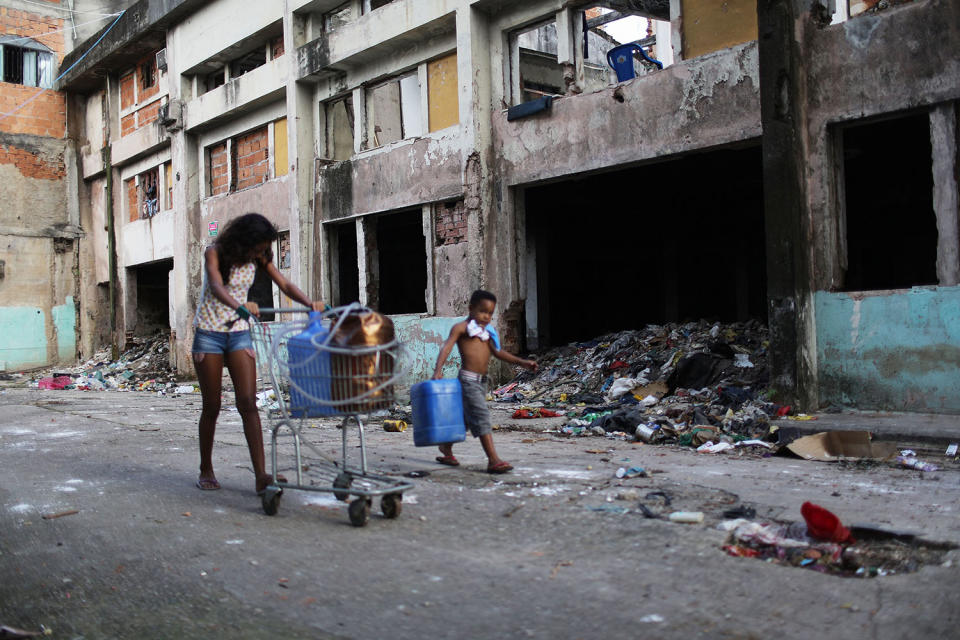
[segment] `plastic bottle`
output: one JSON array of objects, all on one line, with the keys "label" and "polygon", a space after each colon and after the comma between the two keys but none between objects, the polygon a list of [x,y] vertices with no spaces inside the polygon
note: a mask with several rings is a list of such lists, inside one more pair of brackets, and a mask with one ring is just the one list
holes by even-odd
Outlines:
[{"label": "plastic bottle", "polygon": [[668,518],[670,522],[694,524],[699,524],[703,522],[704,518],[703,512],[685,512],[679,511],[671,513]]}]

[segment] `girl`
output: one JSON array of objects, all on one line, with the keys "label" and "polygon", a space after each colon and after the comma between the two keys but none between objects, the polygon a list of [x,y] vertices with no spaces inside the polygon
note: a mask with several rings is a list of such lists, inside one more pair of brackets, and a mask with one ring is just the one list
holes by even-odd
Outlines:
[{"label": "girl", "polygon": [[222,369],[225,363],[234,384],[237,408],[242,418],[244,432],[255,474],[255,489],[259,495],[273,479],[265,470],[263,436],[256,400],[256,362],[247,318],[259,314],[258,304],[247,299],[258,264],[263,267],[284,294],[316,311],[323,311],[324,302],[310,300],[302,291],[283,276],[274,265],[271,244],[279,236],[276,227],[259,213],[249,213],[230,222],[214,243],[205,250],[203,291],[194,322],[195,332],[192,353],[202,395],[202,410],[199,422],[200,470],[197,487],[203,490],[215,490],[221,488],[213,471],[212,452],[216,422],[221,406]]}]

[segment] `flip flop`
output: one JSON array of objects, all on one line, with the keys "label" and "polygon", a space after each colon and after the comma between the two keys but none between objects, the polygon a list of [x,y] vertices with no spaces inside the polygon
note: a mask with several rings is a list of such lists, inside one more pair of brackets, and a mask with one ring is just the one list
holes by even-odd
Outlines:
[{"label": "flip flop", "polygon": [[449,466],[459,466],[459,462],[455,456],[451,455],[447,456],[437,456],[436,461],[441,464]]},{"label": "flip flop", "polygon": [[207,491],[214,490],[219,490],[221,487],[219,483],[216,479],[203,478],[199,478],[196,483],[197,488]]},{"label": "flip flop", "polygon": [[502,474],[507,473],[513,470],[513,466],[505,461],[501,461],[496,464],[492,465],[487,468],[487,472],[493,474]]}]

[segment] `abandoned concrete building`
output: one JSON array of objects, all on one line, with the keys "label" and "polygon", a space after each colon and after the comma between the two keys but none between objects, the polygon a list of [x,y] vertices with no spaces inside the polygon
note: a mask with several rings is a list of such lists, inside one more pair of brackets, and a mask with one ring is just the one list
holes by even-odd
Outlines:
[{"label": "abandoned concrete building", "polygon": [[[952,0],[276,0],[143,0],[133,3],[2,0],[0,6],[4,82],[0,86],[0,236],[0,358],[7,370],[69,361],[135,335],[169,331],[172,363],[186,374],[204,247],[231,218],[251,210],[265,214],[283,231],[275,249],[279,268],[306,291],[335,305],[358,300],[391,315],[419,365],[413,375],[426,375],[451,324],[464,315],[470,290],[484,286],[499,296],[497,323],[509,351],[533,350],[645,324],[705,318],[769,322],[772,385],[808,411],[827,405],[960,413],[960,256],[957,107],[960,96],[960,5]],[[268,286],[257,294],[269,304],[286,305]]]}]

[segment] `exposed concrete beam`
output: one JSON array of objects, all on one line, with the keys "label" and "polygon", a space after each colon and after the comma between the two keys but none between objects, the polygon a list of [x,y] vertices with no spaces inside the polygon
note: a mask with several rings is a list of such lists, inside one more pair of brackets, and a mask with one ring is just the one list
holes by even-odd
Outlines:
[{"label": "exposed concrete beam", "polygon": [[670,0],[607,0],[604,4],[615,11],[628,15],[637,15],[656,19],[666,21],[670,20]]},{"label": "exposed concrete beam", "polygon": [[[207,4],[206,0],[141,0],[128,8],[111,29],[112,22],[82,43],[64,57],[60,69],[64,70],[79,62],[58,84],[57,89],[87,93],[101,88],[103,76],[130,66],[132,60],[166,45],[166,29]],[[96,47],[92,46],[105,33],[103,39]]]}]

